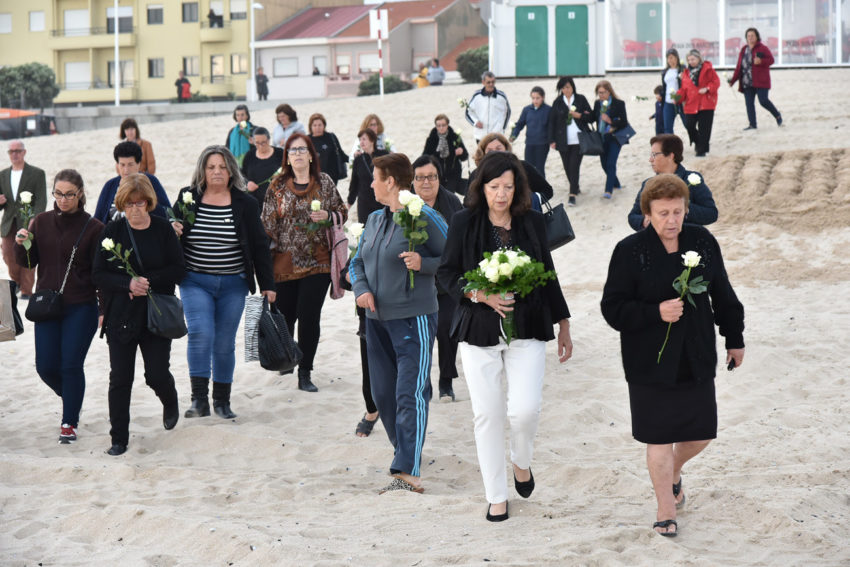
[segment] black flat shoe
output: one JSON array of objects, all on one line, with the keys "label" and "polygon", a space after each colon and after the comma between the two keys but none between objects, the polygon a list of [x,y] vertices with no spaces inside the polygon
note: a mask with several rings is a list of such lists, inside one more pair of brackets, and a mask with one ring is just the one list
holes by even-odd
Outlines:
[{"label": "black flat shoe", "polygon": [[229,403],[226,404],[214,405],[215,414],[224,419],[232,419],[238,416],[234,413],[233,413],[230,407]]},{"label": "black flat shoe", "polygon": [[503,514],[495,515],[490,514],[490,504],[488,504],[487,510],[485,518],[491,522],[499,522],[507,520],[509,518],[508,509],[508,505],[506,501],[506,509]]},{"label": "black flat shoe", "polygon": [[448,388],[440,388],[439,393],[439,398],[440,402],[454,402],[456,398],[452,387]]},{"label": "black flat shoe", "polygon": [[179,407],[176,401],[173,405],[165,406],[163,408],[163,427],[167,430],[173,429],[176,425],[179,419]]},{"label": "black flat shoe", "polygon": [[530,480],[523,482],[518,481],[514,473],[515,488],[517,492],[520,496],[524,498],[528,498],[532,493],[535,487],[535,483],[534,479],[533,474],[529,468]]},{"label": "black flat shoe", "polygon": [[126,452],[128,446],[119,444],[114,444],[105,452],[109,455],[114,456],[118,456]]}]

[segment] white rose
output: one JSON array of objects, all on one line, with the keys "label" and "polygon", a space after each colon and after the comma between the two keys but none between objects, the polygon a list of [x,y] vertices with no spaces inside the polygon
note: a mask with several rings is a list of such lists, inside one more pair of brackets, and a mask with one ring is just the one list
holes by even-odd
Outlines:
[{"label": "white rose", "polygon": [[407,190],[401,190],[399,193],[399,201],[402,206],[406,206],[414,199],[414,195],[411,191]]},{"label": "white rose", "polygon": [[690,185],[694,186],[700,184],[702,181],[701,177],[697,172],[693,172],[688,175],[687,180],[689,184]]},{"label": "white rose", "polygon": [[701,257],[696,251],[688,251],[682,255],[684,267],[692,268],[696,267],[700,265]]},{"label": "white rose", "polygon": [[363,223],[356,222],[352,223],[348,226],[348,231],[350,235],[356,239],[360,237],[363,231],[364,227]]},{"label": "white rose", "polygon": [[498,282],[500,276],[499,269],[491,266],[486,269],[484,275],[490,282],[494,283]]},{"label": "white rose", "polygon": [[239,124],[240,128],[244,129],[247,128],[247,121],[241,121]]},{"label": "white rose", "polygon": [[421,198],[416,197],[408,204],[407,209],[409,213],[412,217],[419,217],[421,213],[424,202]]},{"label": "white rose", "polygon": [[463,131],[461,130],[455,130],[455,133],[458,138],[461,138],[463,133]]},{"label": "white rose", "polygon": [[489,262],[489,268],[491,268],[497,270],[499,269],[500,262],[496,256],[492,256]]},{"label": "white rose", "polygon": [[499,267],[499,271],[500,275],[507,276],[511,276],[513,273],[514,267],[509,263],[504,263],[506,264],[501,264]]},{"label": "white rose", "polygon": [[187,191],[183,194],[182,201],[185,205],[190,205],[194,203],[194,199],[193,198],[192,193]]},{"label": "white rose", "polygon": [[20,193],[20,199],[22,204],[30,204],[32,200],[32,193],[27,191],[24,191]]},{"label": "white rose", "polygon": [[115,245],[115,244],[113,240],[109,238],[105,238],[102,242],[102,248],[105,250],[110,251],[114,249]]},{"label": "white rose", "polygon": [[525,254],[523,254],[518,257],[518,262],[520,266],[526,265],[530,263],[531,263],[531,258]]},{"label": "white rose", "polygon": [[576,111],[576,107],[575,105],[571,105],[570,107],[570,111],[574,112]]},{"label": "white rose", "polygon": [[317,200],[312,200],[310,204],[310,209],[315,212],[319,211],[321,208],[321,202]]},{"label": "white rose", "polygon": [[486,270],[489,265],[489,261],[485,258],[480,261],[478,265],[481,270]]}]

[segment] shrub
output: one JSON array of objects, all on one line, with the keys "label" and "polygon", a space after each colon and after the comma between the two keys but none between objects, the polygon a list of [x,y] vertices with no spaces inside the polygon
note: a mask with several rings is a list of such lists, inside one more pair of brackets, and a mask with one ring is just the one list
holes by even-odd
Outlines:
[{"label": "shrub", "polygon": [[456,58],[457,69],[464,81],[472,83],[480,83],[482,74],[489,69],[488,52],[488,46],[486,45],[472,49],[463,52]]},{"label": "shrub", "polygon": [[[392,75],[384,76],[384,93],[390,93],[399,92],[412,89],[414,84],[401,80],[398,76]],[[379,74],[376,73],[360,83],[358,91],[358,96],[365,96],[379,94]]]}]

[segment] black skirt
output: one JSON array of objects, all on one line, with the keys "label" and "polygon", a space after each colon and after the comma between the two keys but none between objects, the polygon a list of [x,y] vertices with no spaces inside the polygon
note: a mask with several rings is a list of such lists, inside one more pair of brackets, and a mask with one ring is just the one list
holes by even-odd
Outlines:
[{"label": "black skirt", "polygon": [[640,442],[650,444],[668,444],[680,442],[707,440],[717,438],[717,412],[714,379],[700,381],[690,380],[673,384],[641,384],[629,383],[629,392],[633,437]]}]

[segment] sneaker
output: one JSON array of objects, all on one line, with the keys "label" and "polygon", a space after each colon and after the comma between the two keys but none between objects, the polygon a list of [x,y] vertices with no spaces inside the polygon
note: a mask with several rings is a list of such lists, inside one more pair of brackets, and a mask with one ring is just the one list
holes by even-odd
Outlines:
[{"label": "sneaker", "polygon": [[612,193],[608,192],[606,192],[603,194],[603,198],[608,199],[612,199]]},{"label": "sneaker", "polygon": [[75,427],[68,424],[62,424],[60,431],[59,443],[64,444],[69,444],[73,442],[77,439]]},{"label": "sneaker", "polygon": [[743,129],[743,131],[753,130],[757,129],[757,127],[752,125],[749,126]]},{"label": "sneaker", "polygon": [[568,199],[568,206],[572,207],[576,206],[576,197],[572,195],[570,195]]},{"label": "sneaker", "polygon": [[445,388],[440,388],[439,393],[439,400],[441,403],[454,402],[455,400],[455,395],[452,388],[443,389]]}]

